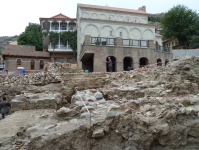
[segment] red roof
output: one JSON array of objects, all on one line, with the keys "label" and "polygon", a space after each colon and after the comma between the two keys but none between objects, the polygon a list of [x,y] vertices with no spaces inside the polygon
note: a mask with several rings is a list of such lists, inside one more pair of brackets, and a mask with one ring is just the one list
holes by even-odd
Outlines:
[{"label": "red roof", "polygon": [[156,36],[162,37],[162,35],[155,33],[155,37]]},{"label": "red roof", "polygon": [[143,12],[145,11],[137,10],[130,9],[118,8],[114,7],[100,6],[95,5],[81,4],[78,3],[77,5],[80,7],[90,8],[97,9],[107,10],[114,11],[119,11],[126,12],[135,13],[144,14],[148,15],[150,13]]},{"label": "red roof", "polygon": [[[45,19],[63,19],[66,20],[64,19],[69,20],[76,20],[76,18],[71,18],[67,16],[60,13],[61,14],[58,14],[49,18],[46,18],[40,17],[40,20]],[[59,18],[58,16],[63,16]]]}]

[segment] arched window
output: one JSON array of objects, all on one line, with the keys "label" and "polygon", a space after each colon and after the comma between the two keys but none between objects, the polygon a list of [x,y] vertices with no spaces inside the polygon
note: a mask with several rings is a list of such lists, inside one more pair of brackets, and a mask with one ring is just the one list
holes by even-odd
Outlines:
[{"label": "arched window", "polygon": [[71,24],[70,29],[71,30],[73,30],[73,26]]},{"label": "arched window", "polygon": [[30,65],[30,69],[33,70],[35,69],[35,61],[33,60],[31,60]]},{"label": "arched window", "polygon": [[56,24],[54,27],[55,30],[58,30],[58,26]]},{"label": "arched window", "polygon": [[44,61],[42,60],[40,60],[40,69],[43,69],[44,67]]},{"label": "arched window", "polygon": [[17,67],[20,67],[21,65],[21,59],[17,59]]},{"label": "arched window", "polygon": [[61,28],[61,30],[66,30],[66,25],[62,25]]}]

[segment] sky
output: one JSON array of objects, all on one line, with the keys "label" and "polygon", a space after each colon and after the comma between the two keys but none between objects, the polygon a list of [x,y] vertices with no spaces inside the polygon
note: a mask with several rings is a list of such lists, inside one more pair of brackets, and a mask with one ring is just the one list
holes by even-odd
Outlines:
[{"label": "sky", "polygon": [[198,12],[199,14],[199,0],[167,0],[163,1],[159,0],[8,0],[10,1],[5,0],[1,0],[0,19],[0,36],[11,36],[18,35],[25,31],[25,29],[29,22],[34,23],[39,23],[39,17],[45,17],[49,18],[56,15],[60,13],[72,18],[76,18],[77,3],[106,6],[106,3],[110,7],[114,7],[132,9],[136,9],[136,10],[140,7],[144,5],[146,6],[146,11],[153,14],[158,13],[166,12],[170,9],[175,5],[180,4],[186,5],[189,8]]}]

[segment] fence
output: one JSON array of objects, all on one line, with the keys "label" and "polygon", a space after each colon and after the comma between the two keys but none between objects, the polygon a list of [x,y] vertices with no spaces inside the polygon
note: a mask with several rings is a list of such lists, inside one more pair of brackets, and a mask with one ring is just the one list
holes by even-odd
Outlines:
[{"label": "fence", "polygon": [[91,37],[91,44],[102,45],[115,45],[115,38],[110,38],[106,37],[108,38],[104,37]]},{"label": "fence", "polygon": [[163,46],[157,45],[156,46],[156,50],[164,52],[170,52],[170,47]]},{"label": "fence", "polygon": [[124,46],[131,46],[144,47],[149,47],[149,41],[147,40],[140,40],[126,39],[122,39],[123,45]]}]

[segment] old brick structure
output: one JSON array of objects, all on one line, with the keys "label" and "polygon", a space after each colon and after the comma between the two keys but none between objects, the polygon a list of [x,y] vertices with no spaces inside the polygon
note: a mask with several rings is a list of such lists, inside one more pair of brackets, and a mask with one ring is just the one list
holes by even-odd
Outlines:
[{"label": "old brick structure", "polygon": [[16,72],[18,66],[19,67],[24,67],[27,73],[28,72],[37,72],[43,69],[45,64],[48,62],[50,62],[50,52],[36,51],[35,46],[17,45],[13,45],[7,44],[6,46],[5,44],[5,48],[2,52],[2,56],[5,61],[5,69],[7,69],[9,73],[10,72]]}]

